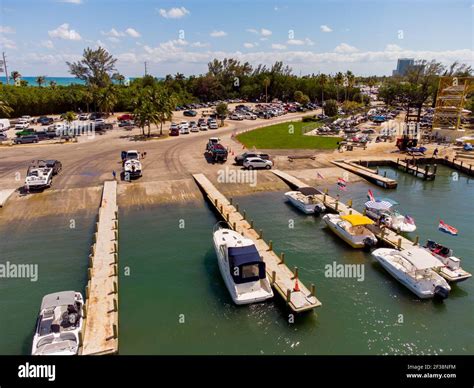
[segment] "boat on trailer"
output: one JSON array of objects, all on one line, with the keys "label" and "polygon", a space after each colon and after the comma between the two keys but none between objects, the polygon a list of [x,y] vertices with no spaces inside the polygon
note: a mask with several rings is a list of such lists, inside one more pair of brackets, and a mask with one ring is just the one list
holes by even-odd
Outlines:
[{"label": "boat on trailer", "polygon": [[442,262],[444,266],[438,268],[437,272],[449,282],[460,282],[466,280],[473,275],[461,268],[461,260],[454,256],[453,250],[447,247],[437,243],[432,240],[427,240],[427,242],[424,247],[424,248],[436,258]]},{"label": "boat on trailer", "polygon": [[373,224],[375,223],[367,217],[360,215],[345,215],[327,214],[322,217],[329,229],[354,248],[371,248],[377,244],[377,239],[373,233],[365,226]]},{"label": "boat on trailer", "polygon": [[53,175],[53,168],[47,166],[47,162],[42,160],[32,162],[27,171],[27,175],[25,179],[25,188],[29,191],[36,190],[40,190],[51,187],[52,183]]},{"label": "boat on trailer", "polygon": [[386,271],[420,298],[424,299],[436,297],[443,299],[447,298],[451,289],[447,281],[435,271],[443,264],[424,249],[419,247],[414,247],[407,250],[400,251],[396,249],[382,248],[376,249],[371,253],[374,257],[382,266]]},{"label": "boat on trailer", "polygon": [[140,155],[138,151],[134,150],[129,150],[124,153],[123,160],[123,173],[126,179],[130,179],[137,178],[142,176],[142,164],[140,160]]},{"label": "boat on trailer", "polygon": [[291,204],[301,211],[306,214],[320,214],[324,212],[326,208],[322,201],[318,197],[318,195],[323,195],[323,193],[316,189],[312,187],[302,187],[297,190],[293,191],[286,192],[285,196]]},{"label": "boat on trailer", "polygon": [[213,240],[219,267],[222,276],[234,303],[240,305],[261,302],[273,297],[273,292],[269,281],[266,274],[266,267],[262,258],[256,248],[252,240],[244,237],[235,231],[228,228],[227,225],[221,222],[214,227],[213,236]]},{"label": "boat on trailer", "polygon": [[43,297],[33,339],[32,350],[32,355],[77,355],[79,348],[79,334],[82,330],[83,324],[83,313],[84,301],[81,293],[74,291],[64,291],[50,294]]}]

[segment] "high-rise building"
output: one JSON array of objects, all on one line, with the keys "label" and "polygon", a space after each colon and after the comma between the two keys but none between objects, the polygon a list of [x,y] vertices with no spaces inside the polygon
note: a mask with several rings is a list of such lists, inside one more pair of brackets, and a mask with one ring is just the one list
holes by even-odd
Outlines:
[{"label": "high-rise building", "polygon": [[413,58],[400,58],[399,60],[398,58],[397,66],[396,70],[393,70],[393,76],[398,75],[402,76],[406,75],[409,68],[414,66],[414,62],[415,63]]}]

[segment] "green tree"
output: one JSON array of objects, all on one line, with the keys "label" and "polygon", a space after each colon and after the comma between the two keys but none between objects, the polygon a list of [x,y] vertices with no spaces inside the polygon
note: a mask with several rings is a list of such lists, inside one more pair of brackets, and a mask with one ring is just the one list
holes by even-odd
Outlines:
[{"label": "green tree", "polygon": [[318,82],[320,86],[321,90],[321,104],[324,105],[324,89],[327,83],[328,79],[327,75],[324,74],[324,73],[320,73],[318,77]]},{"label": "green tree", "polygon": [[76,62],[66,62],[69,68],[71,74],[84,81],[89,85],[93,84],[99,87],[104,87],[108,86],[111,80],[112,73],[116,70],[115,65],[117,59],[112,56],[107,50],[99,46],[96,50],[87,47],[84,51],[82,59]]},{"label": "green tree", "polygon": [[117,72],[112,74],[111,79],[116,82],[120,85],[123,85],[125,80],[125,76]]},{"label": "green tree", "polygon": [[1,100],[0,100],[0,117],[10,117],[10,116],[13,111],[13,110],[5,101]]},{"label": "green tree", "polygon": [[344,79],[344,75],[340,72],[339,72],[334,76],[334,80],[336,88],[336,101],[339,101],[339,90],[341,86],[343,86]]},{"label": "green tree", "polygon": [[337,115],[338,113],[338,109],[337,102],[334,100],[330,100],[327,100],[324,105],[324,114],[330,117],[333,117]]},{"label": "green tree", "polygon": [[265,102],[268,103],[268,87],[269,87],[271,82],[269,77],[265,77],[263,80],[263,84],[265,88]]},{"label": "green tree", "polygon": [[42,88],[43,83],[44,85],[46,81],[46,76],[39,76],[36,78],[36,82],[40,88],[41,86]]},{"label": "green tree", "polygon": [[216,111],[218,116],[221,120],[221,126],[225,125],[224,124],[224,120],[228,113],[229,112],[227,104],[222,102],[223,103],[219,103],[216,107]]},{"label": "green tree", "polygon": [[99,108],[101,112],[108,114],[112,113],[117,102],[117,98],[116,91],[115,87],[111,84],[106,87],[99,90],[98,93],[97,103]]},{"label": "green tree", "polygon": [[71,111],[67,111],[63,116],[64,120],[69,124],[75,120],[76,120],[76,116],[75,112]]}]

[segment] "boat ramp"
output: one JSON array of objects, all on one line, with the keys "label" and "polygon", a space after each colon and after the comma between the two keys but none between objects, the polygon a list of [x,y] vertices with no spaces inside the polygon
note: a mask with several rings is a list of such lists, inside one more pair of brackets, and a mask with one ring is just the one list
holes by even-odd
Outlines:
[{"label": "boat ramp", "polygon": [[10,197],[15,191],[15,189],[2,189],[4,190],[0,190],[0,208],[4,206],[7,201]]}]

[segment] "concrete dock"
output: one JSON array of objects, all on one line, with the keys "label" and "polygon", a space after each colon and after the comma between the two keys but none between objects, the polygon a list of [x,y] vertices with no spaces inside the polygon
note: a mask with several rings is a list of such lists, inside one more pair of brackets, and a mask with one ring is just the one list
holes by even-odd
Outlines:
[{"label": "concrete dock", "polygon": [[367,167],[365,167],[352,161],[339,160],[337,161],[332,161],[332,165],[333,164],[352,173],[362,177],[371,183],[375,184],[384,188],[391,189],[395,189],[398,185],[397,181],[380,175],[375,171]]},{"label": "concrete dock", "polygon": [[[321,302],[316,298],[314,285],[311,286],[311,291],[298,279],[298,269],[296,268],[292,271],[286,266],[284,254],[279,257],[273,250],[271,240],[268,245],[264,240],[262,231],[257,232],[253,227],[253,221],[247,221],[245,211],[243,216],[239,211],[239,204],[234,204],[218,191],[212,183],[208,180],[204,174],[194,174],[193,176],[197,184],[205,194],[209,200],[231,228],[250,239],[255,243],[256,248],[262,257],[266,265],[266,272],[274,290],[284,299],[291,310],[297,313],[314,309],[315,308],[321,306]],[[297,278],[299,289],[295,291],[295,285]]]},{"label": "concrete dock", "polygon": [[86,355],[95,355],[116,354],[118,350],[118,218],[117,195],[117,181],[108,181],[104,183],[101,205],[99,211],[94,243],[89,256],[88,283],[86,287],[86,310],[82,346],[79,354]]},{"label": "concrete dock", "polygon": [[[418,241],[413,242],[405,237],[398,234],[396,232],[386,228],[381,229],[376,225],[369,225],[368,227],[382,243],[392,248],[401,249],[406,249],[417,244]],[[341,202],[336,198],[329,195],[327,190],[322,194],[317,196],[331,212],[343,215],[353,214],[356,215],[363,215],[363,214],[352,208],[352,200],[347,205]],[[304,187],[310,187],[310,186],[293,176],[277,169],[273,169],[272,172],[279,177],[293,188],[298,189]]]},{"label": "concrete dock", "polygon": [[0,207],[3,207],[12,194],[14,193],[16,189],[2,189],[4,190],[0,190]]}]

